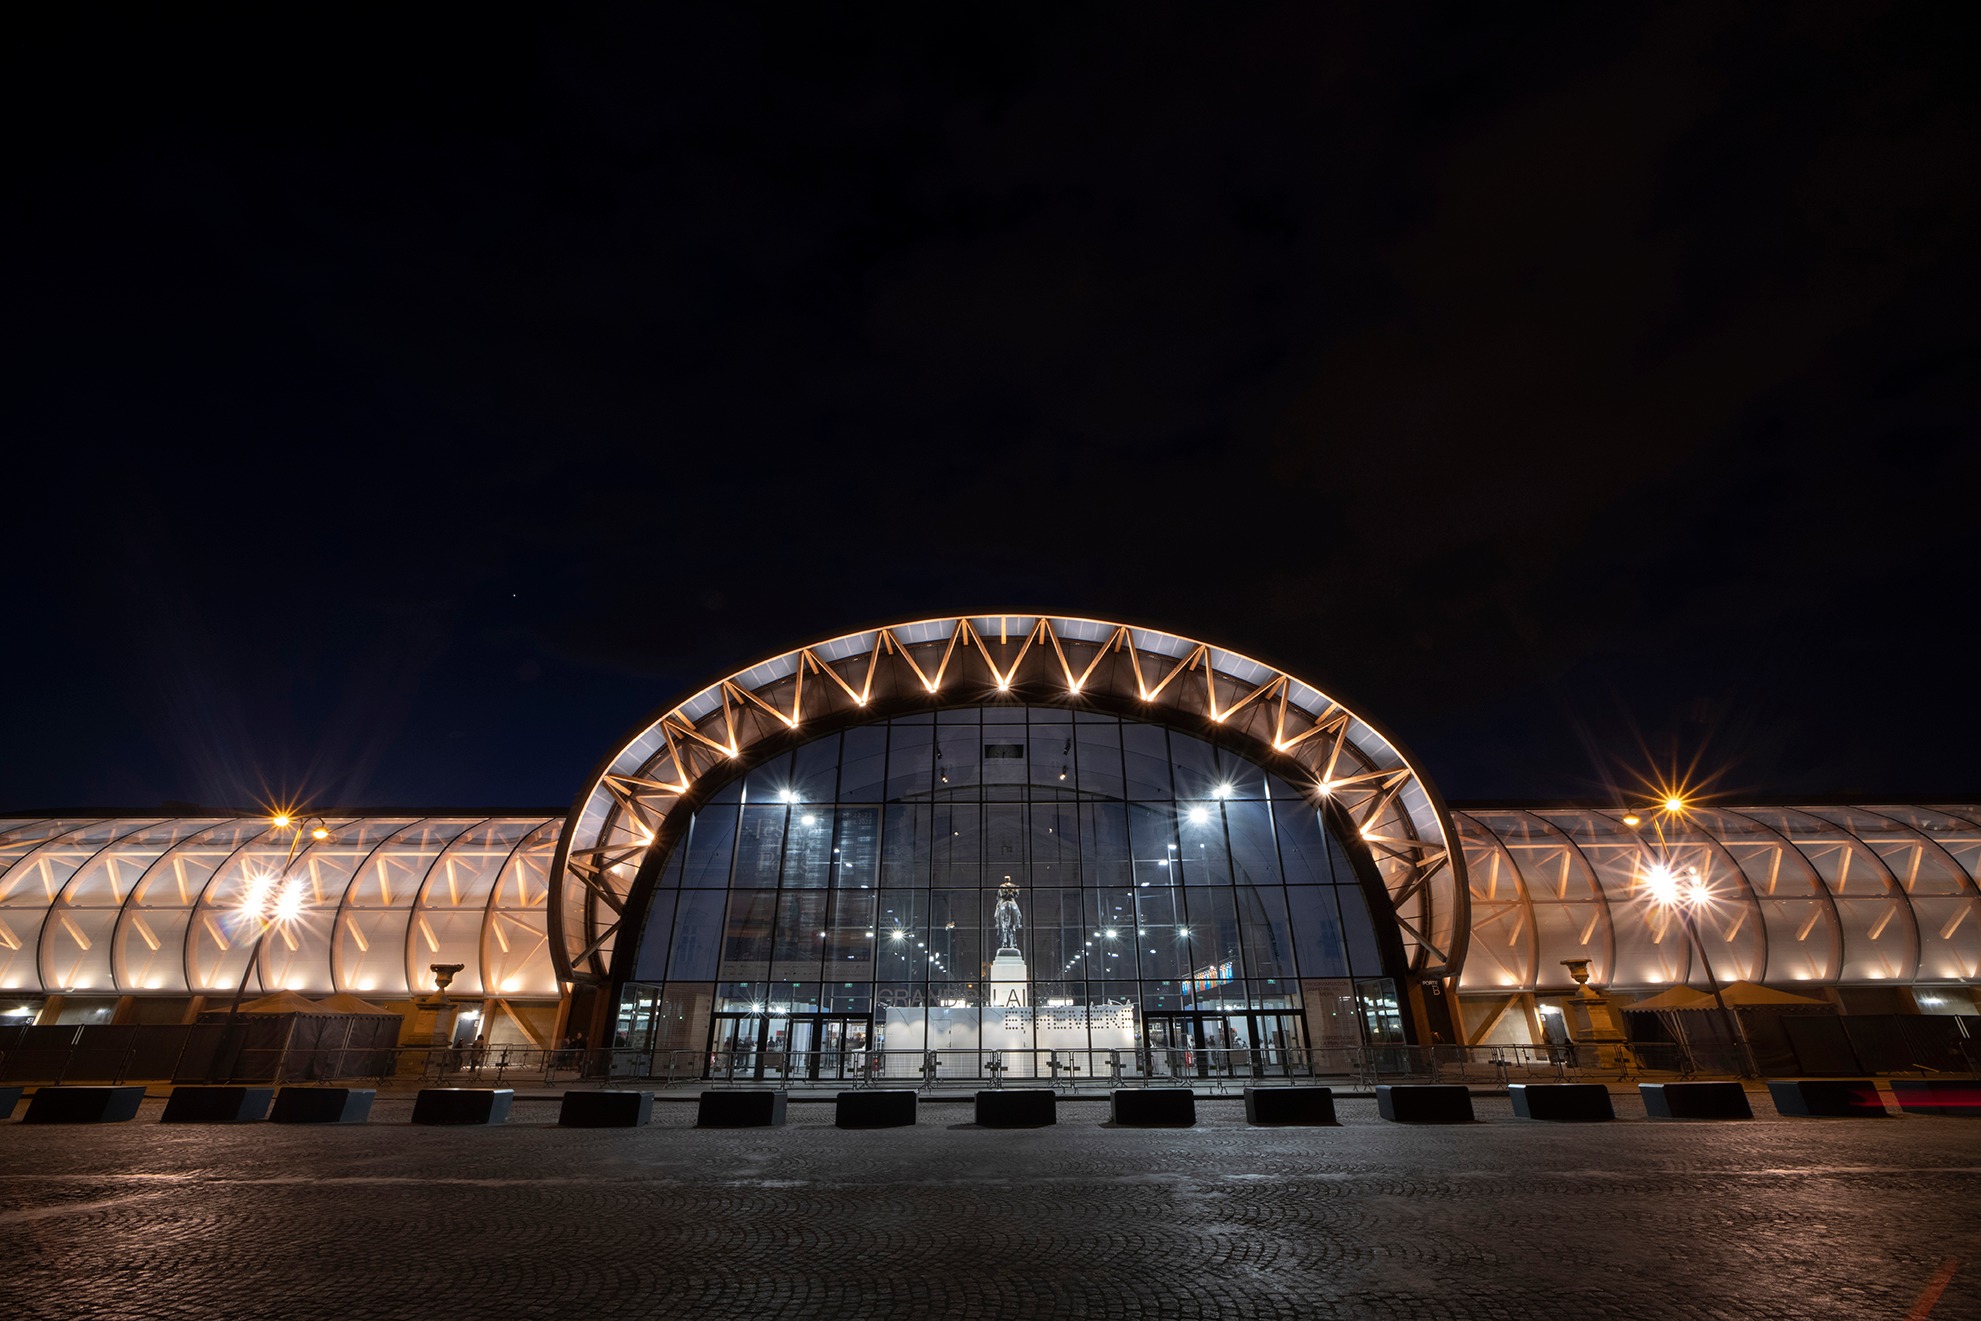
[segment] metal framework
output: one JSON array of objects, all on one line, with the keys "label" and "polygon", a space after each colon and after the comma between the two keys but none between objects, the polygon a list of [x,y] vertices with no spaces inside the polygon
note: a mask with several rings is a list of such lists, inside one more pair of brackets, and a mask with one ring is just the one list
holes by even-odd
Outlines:
[{"label": "metal framework", "polygon": [[[330,815],[323,820],[328,838],[302,840],[287,874],[302,883],[304,912],[269,938],[253,983],[262,989],[400,997],[432,990],[430,963],[462,963],[453,991],[535,999],[559,995],[547,948],[546,907],[558,818],[467,815],[432,817]],[[0,991],[60,994],[200,994],[233,991],[245,969],[257,924],[241,915],[243,895],[284,867],[294,836],[257,817],[0,820]]]},{"label": "metal framework", "polygon": [[660,840],[669,815],[710,773],[725,772],[818,733],[900,712],[1005,701],[1093,708],[1202,731],[1333,803],[1381,876],[1413,972],[1428,979],[1455,976],[1464,958],[1467,892],[1449,816],[1436,792],[1392,737],[1341,701],[1280,670],[1231,651],[1164,632],[1087,618],[1015,615],[984,615],[919,621],[869,630],[794,649],[710,684],[645,721],[596,769],[568,815],[553,871],[552,947],[561,979],[604,982],[644,855]]},{"label": "metal framework", "polygon": [[[1981,980],[1981,805],[1696,808],[1664,825],[1673,864],[1696,871],[1710,896],[1695,919],[1717,975],[1778,985],[1960,983]],[[1704,979],[1673,913],[1652,900],[1645,880],[1658,855],[1647,824],[1627,825],[1622,810],[1506,809],[1454,813],[1471,889],[1471,942],[1459,989],[1477,993],[1572,990],[1562,959],[1587,958],[1598,986],[1644,990]]]},{"label": "metal framework", "polygon": [[[1981,804],[1718,808],[1692,811],[1666,832],[1676,863],[1697,869],[1714,898],[1697,923],[1718,975],[1779,985],[1920,985],[1981,982]],[[426,990],[428,963],[463,962],[454,990],[540,1000],[559,994],[547,919],[559,819],[464,814],[441,817],[331,815],[331,839],[299,848],[294,874],[307,882],[308,909],[291,930],[270,937],[258,987],[393,997]],[[0,993],[184,995],[231,991],[249,952],[237,911],[247,885],[282,864],[289,840],[261,817],[0,819]],[[1469,887],[1469,941],[1459,989],[1469,996],[1571,990],[1561,959],[1589,958],[1596,985],[1634,991],[1704,980],[1680,928],[1645,893],[1655,842],[1613,810],[1534,807],[1453,812]]]}]

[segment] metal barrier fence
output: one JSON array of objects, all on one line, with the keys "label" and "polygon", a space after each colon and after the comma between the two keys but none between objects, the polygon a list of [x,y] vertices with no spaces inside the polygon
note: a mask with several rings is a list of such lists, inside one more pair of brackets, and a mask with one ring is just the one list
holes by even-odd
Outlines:
[{"label": "metal barrier fence", "polygon": [[124,1048],[14,1049],[0,1054],[0,1080],[49,1084],[141,1081],[278,1083],[350,1081],[409,1085],[624,1085],[699,1087],[712,1083],[824,1089],[905,1086],[927,1091],[1045,1084],[1062,1089],[1190,1085],[1218,1093],[1236,1087],[1320,1082],[1367,1087],[1380,1083],[1451,1082],[1497,1087],[1516,1082],[1653,1080],[1738,1075],[1742,1064],[1735,1049],[1663,1044],[1336,1047],[1312,1049],[1142,1049],[714,1050],[544,1049],[524,1046],[335,1048],[259,1047],[221,1025],[201,1025],[181,1033],[176,1054],[132,1038]]},{"label": "metal barrier fence", "polygon": [[[1243,1048],[1104,1050],[765,1051],[667,1052],[645,1068],[655,1078],[774,1083],[781,1086],[913,1086],[926,1090],[1046,1083],[1061,1088],[1178,1085],[1205,1086],[1215,1094],[1233,1087],[1324,1082],[1357,1086],[1410,1082],[1452,1082],[1493,1087],[1530,1081],[1670,1079],[1709,1075],[1738,1076],[1738,1053],[1663,1045],[1477,1046],[1442,1045],[1253,1050]],[[613,1067],[639,1074],[644,1061],[614,1061]]]},{"label": "metal barrier fence", "polygon": [[[397,1019],[326,1022],[304,1031],[242,1021],[176,1025],[30,1027],[0,1034],[0,1083],[399,1081],[405,1085],[436,1084],[703,1086],[709,1082],[826,1089],[903,1085],[928,1090],[1044,1083],[1062,1088],[1190,1084],[1216,1092],[1235,1087],[1318,1081],[1364,1087],[1386,1082],[1453,1082],[1496,1087],[1515,1082],[1576,1080],[1618,1082],[1740,1076],[1748,1066],[1744,1051],[1732,1042],[1551,1045],[1270,1047],[890,1050],[855,1048],[792,1050],[779,1046],[709,1050],[549,1049],[514,1045],[442,1048],[393,1046]],[[1836,1020],[1852,1027],[1856,1058],[1809,1070],[1782,1056],[1756,1058],[1762,1069],[1779,1077],[1803,1072],[1913,1074],[1977,1072],[1981,1040],[1961,1023],[1910,1016],[1889,1021]],[[1872,1044],[1888,1044],[1883,1058],[1868,1057]]]}]

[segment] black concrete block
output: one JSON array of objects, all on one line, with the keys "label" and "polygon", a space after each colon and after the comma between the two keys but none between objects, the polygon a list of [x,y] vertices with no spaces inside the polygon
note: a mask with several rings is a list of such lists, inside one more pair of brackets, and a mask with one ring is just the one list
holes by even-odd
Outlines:
[{"label": "black concrete block", "polygon": [[1962,1118],[1981,1118],[1981,1078],[1934,1077],[1919,1079],[1891,1079],[1889,1084],[1901,1109],[1904,1113]]},{"label": "black concrete block", "polygon": [[1739,1082],[1709,1082],[1640,1083],[1639,1088],[1649,1117],[1673,1119],[1748,1119],[1753,1117],[1745,1091]]},{"label": "black concrete block", "polygon": [[514,1095],[513,1089],[463,1088],[424,1088],[418,1092],[412,1118],[415,1125],[494,1125],[506,1122]]},{"label": "black concrete block", "polygon": [[917,1096],[914,1091],[903,1089],[841,1091],[836,1096],[835,1125],[843,1129],[865,1129],[914,1126],[917,1119]]},{"label": "black concrete block", "polygon": [[376,1095],[375,1089],[285,1086],[278,1092],[269,1119],[275,1123],[320,1124],[361,1124],[366,1122]]},{"label": "black concrete block", "polygon": [[1287,1086],[1267,1088],[1248,1087],[1243,1090],[1247,1123],[1256,1126],[1333,1126],[1338,1124],[1331,1089],[1324,1086]]},{"label": "black concrete block", "polygon": [[143,1086],[103,1086],[99,1087],[42,1087],[32,1096],[23,1123],[85,1123],[124,1122],[134,1119],[145,1094]]},{"label": "black concrete block", "polygon": [[562,1097],[558,1121],[559,1126],[576,1127],[638,1127],[647,1125],[651,1118],[654,1094],[650,1091],[622,1090],[567,1090]]},{"label": "black concrete block", "polygon": [[1192,1127],[1196,1121],[1194,1092],[1188,1088],[1124,1088],[1111,1091],[1111,1120],[1115,1125],[1130,1127]]},{"label": "black concrete block", "polygon": [[1382,1118],[1395,1122],[1420,1123],[1461,1123],[1474,1121],[1474,1114],[1468,1089],[1464,1085],[1420,1084],[1380,1085],[1376,1088],[1379,1111]]},{"label": "black concrete block", "polygon": [[1056,1123],[1056,1096],[1051,1090],[1035,1088],[979,1090],[975,1097],[975,1121],[979,1126],[991,1128],[1013,1128],[1049,1126]]},{"label": "black concrete block", "polygon": [[1550,1083],[1546,1084],[1509,1084],[1509,1091],[1516,1116],[1529,1119],[1564,1122],[1594,1122],[1615,1120],[1614,1111],[1608,1088],[1601,1084]]},{"label": "black concrete block", "polygon": [[223,1123],[258,1122],[266,1119],[275,1093],[274,1087],[180,1085],[173,1089],[161,1117],[162,1123]]},{"label": "black concrete block", "polygon": [[700,1096],[696,1126],[706,1128],[777,1127],[785,1124],[787,1096],[784,1092],[771,1089],[722,1089],[703,1091]]},{"label": "black concrete block", "polygon": [[1788,1079],[1767,1081],[1770,1095],[1778,1114],[1795,1117],[1889,1117],[1889,1113],[1873,1081],[1869,1079]]},{"label": "black concrete block", "polygon": [[23,1093],[23,1089],[18,1086],[0,1087],[0,1121],[10,1118]]}]

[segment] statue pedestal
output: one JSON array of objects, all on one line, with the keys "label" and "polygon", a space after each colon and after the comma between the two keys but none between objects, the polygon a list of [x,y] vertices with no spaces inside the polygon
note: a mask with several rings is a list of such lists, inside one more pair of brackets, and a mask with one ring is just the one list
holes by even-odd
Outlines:
[{"label": "statue pedestal", "polygon": [[396,1073],[411,1076],[422,1072],[427,1061],[418,1048],[430,1050],[451,1046],[457,1016],[461,1007],[440,996],[418,1002],[403,1022],[399,1044],[405,1048],[398,1053]]},{"label": "statue pedestal", "polygon": [[1623,1063],[1628,1057],[1627,1039],[1618,1022],[1617,1015],[1604,996],[1584,984],[1566,1005],[1570,1038],[1574,1044],[1596,1046],[1596,1058],[1604,1066]]},{"label": "statue pedestal", "polygon": [[986,1006],[999,1009],[1025,1007],[1029,1005],[1029,983],[1027,965],[1021,953],[1012,947],[1003,947],[997,951],[990,968]]},{"label": "statue pedestal", "polygon": [[1575,998],[1567,1002],[1572,1040],[1580,1043],[1607,1044],[1624,1041],[1624,1036],[1607,1001],[1601,996],[1583,987]]}]

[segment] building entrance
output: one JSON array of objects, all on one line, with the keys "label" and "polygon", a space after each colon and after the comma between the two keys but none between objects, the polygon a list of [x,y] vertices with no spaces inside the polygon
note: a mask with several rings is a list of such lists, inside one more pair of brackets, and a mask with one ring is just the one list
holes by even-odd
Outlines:
[{"label": "building entrance", "polygon": [[749,1014],[719,1013],[714,1016],[706,1076],[715,1079],[842,1081],[860,1078],[867,1065],[872,1026],[868,1017],[807,1014]]},{"label": "building entrance", "polygon": [[1145,1023],[1146,1071],[1152,1075],[1179,1078],[1290,1076],[1311,1072],[1305,1047],[1304,1015],[1294,1010],[1227,1011],[1220,1012],[1149,1014]]}]

